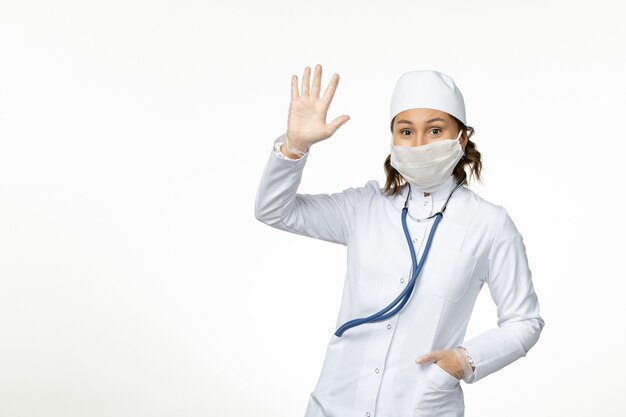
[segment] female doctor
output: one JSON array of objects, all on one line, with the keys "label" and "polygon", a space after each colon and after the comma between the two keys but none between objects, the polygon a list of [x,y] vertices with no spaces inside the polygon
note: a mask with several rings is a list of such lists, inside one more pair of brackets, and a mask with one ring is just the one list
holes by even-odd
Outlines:
[{"label": "female doctor", "polygon": [[[278,229],[347,246],[348,260],[341,303],[334,333],[330,338],[319,380],[310,395],[305,417],[377,417],[464,416],[464,397],[460,382],[473,383],[526,355],[544,328],[522,237],[504,207],[486,201],[467,187],[466,169],[480,180],[481,156],[472,140],[473,128],[467,125],[463,96],[451,77],[433,70],[410,71],[400,77],[393,92],[390,107],[391,147],[384,164],[386,182],[383,188],[376,180],[332,194],[302,194],[297,192],[311,146],[332,136],[350,118],[345,114],[326,124],[327,112],[340,78],[336,73],[320,98],[322,67],[317,64],[311,86],[309,66],[305,68],[300,92],[296,75],[292,77],[287,131],[276,139],[261,178],[255,201],[255,216],[260,221]],[[476,298],[485,282],[497,307],[498,326],[468,340],[463,340]]]}]

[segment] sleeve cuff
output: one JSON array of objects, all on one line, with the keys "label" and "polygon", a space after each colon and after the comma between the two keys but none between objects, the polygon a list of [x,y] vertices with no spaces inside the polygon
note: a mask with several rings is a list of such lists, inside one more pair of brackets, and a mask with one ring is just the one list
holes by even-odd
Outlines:
[{"label": "sleeve cuff", "polygon": [[292,161],[296,161],[300,160],[304,158],[308,155],[309,151],[308,150],[305,154],[300,157],[296,159],[294,159],[290,158],[283,154],[280,150],[281,145],[283,144],[285,139],[286,133],[284,133],[275,139],[274,143],[274,147],[273,149],[275,154],[280,158]]},{"label": "sleeve cuff", "polygon": [[470,383],[473,382],[475,371],[475,363],[469,352],[467,351],[466,347],[462,345],[458,345],[457,348],[461,348],[464,349],[466,357],[468,360],[472,368],[472,372],[469,374],[464,376],[463,379],[466,383]]}]

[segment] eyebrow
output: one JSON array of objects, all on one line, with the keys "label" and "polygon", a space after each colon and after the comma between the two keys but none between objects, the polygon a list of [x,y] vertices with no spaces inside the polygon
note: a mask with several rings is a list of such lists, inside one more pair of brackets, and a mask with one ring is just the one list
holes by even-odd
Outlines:
[{"label": "eyebrow", "polygon": [[[425,123],[431,123],[435,121],[447,122],[445,119],[438,117],[427,120]],[[403,119],[399,120],[395,123],[398,124],[403,123],[413,125],[413,124],[411,121]]]}]

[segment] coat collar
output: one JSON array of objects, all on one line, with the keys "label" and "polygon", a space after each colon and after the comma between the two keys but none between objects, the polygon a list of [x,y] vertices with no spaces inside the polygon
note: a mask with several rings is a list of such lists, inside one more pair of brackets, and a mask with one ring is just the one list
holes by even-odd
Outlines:
[{"label": "coat collar", "polygon": [[[440,203],[437,205],[442,205],[448,197],[450,193],[457,185],[456,178],[452,174],[447,180],[436,189],[428,194],[431,194],[425,197],[424,192],[416,190],[415,186],[412,189],[409,205],[412,206],[422,207],[425,200],[435,203]],[[400,195],[396,196],[396,200],[395,204],[402,209],[409,189],[407,184],[404,184],[401,188]],[[455,195],[460,191],[456,190]]]}]

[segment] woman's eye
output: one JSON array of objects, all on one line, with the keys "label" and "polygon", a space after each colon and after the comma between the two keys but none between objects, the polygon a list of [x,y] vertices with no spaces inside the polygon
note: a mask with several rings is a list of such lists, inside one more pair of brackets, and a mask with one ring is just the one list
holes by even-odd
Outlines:
[{"label": "woman's eye", "polygon": [[410,134],[410,130],[406,129],[402,129],[400,132],[402,135],[403,133],[404,132],[409,132]]},{"label": "woman's eye", "polygon": [[441,129],[438,128],[434,128],[430,130],[433,131],[439,131],[434,134],[437,134],[441,132]]}]

